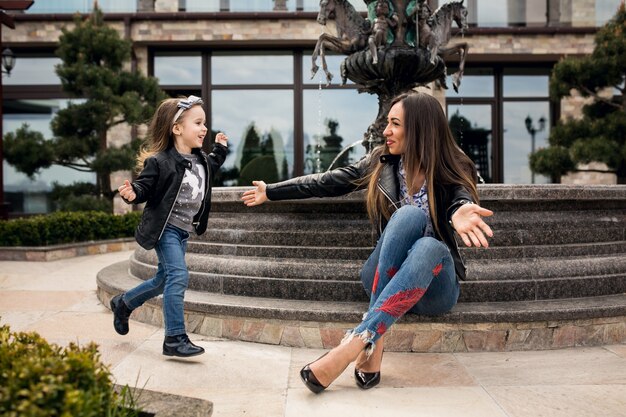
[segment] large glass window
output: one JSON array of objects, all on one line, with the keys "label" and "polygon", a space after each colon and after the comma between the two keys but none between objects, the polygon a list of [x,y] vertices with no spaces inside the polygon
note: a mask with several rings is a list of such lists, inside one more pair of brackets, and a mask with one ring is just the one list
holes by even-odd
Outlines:
[{"label": "large glass window", "polygon": [[225,132],[229,138],[229,154],[222,168],[223,185],[251,185],[253,180],[263,180],[269,182],[274,182],[292,177],[294,148],[293,103],[293,92],[285,90],[215,90],[212,94],[212,130]]},{"label": "large glass window", "polygon": [[55,65],[61,64],[61,59],[54,57],[31,57],[18,55],[15,61],[15,65],[9,77],[3,77],[2,82],[6,85],[60,85],[61,82],[55,71]]},{"label": "large glass window", "polygon": [[[31,179],[16,170],[4,160],[3,165],[3,173],[5,200],[10,204],[9,213],[26,214],[46,213],[53,210],[49,196],[55,182],[65,186],[77,182],[96,182],[96,176],[92,173],[81,172],[68,168],[54,165],[49,168],[42,170]],[[50,100],[5,100],[3,107],[3,134],[14,132],[26,122],[31,130],[41,132],[46,139],[52,138],[50,123],[57,111],[66,107],[71,100],[59,99]]]},{"label": "large glass window", "polygon": [[550,129],[549,110],[549,101],[539,102],[504,102],[503,109],[504,144],[503,149],[504,183],[515,184],[550,183],[550,178],[532,173],[529,167],[529,157],[531,153],[540,148],[548,146],[548,138]]},{"label": "large glass window", "polygon": [[303,92],[304,140],[304,170],[306,174],[344,166],[357,161],[365,154],[367,149],[362,144],[367,127],[375,120],[378,109],[378,104],[376,96],[368,94],[360,94],[354,89],[346,90],[328,89],[321,90],[310,89]]},{"label": "large glass window", "polygon": [[270,54],[266,53],[244,54],[230,54],[215,54],[211,60],[211,75],[213,84],[289,84],[293,83],[293,56],[290,54]]},{"label": "large glass window", "polygon": [[160,85],[200,85],[202,82],[202,66],[201,55],[198,53],[193,55],[185,54],[156,54],[154,58],[154,76],[159,79]]},{"label": "large glass window", "polygon": [[492,105],[466,104],[464,105],[448,105],[448,118],[450,127],[460,147],[472,160],[475,164],[479,174],[485,182],[489,183],[493,181],[492,128],[493,123],[492,118]]},{"label": "large glass window", "polygon": [[624,0],[596,0],[595,5],[596,26],[602,26],[615,15],[620,4]]},{"label": "large glass window", "polygon": [[[94,0],[68,0],[56,1],[48,0],[46,1],[35,1],[31,7],[25,12],[30,13],[88,13],[93,10]],[[104,13],[125,13],[136,12],[137,8],[137,1],[119,0],[98,0],[97,5]]]}]

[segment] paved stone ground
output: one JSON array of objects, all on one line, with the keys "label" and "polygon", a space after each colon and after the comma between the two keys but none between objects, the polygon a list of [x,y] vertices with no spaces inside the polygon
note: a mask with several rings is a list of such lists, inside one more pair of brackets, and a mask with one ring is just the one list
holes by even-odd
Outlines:
[{"label": "paved stone ground", "polygon": [[117,336],[112,327],[112,314],[96,298],[96,273],[104,267],[129,258],[131,251],[45,262],[0,262],[0,323],[9,323],[13,330],[36,331],[52,342],[64,345],[71,341],[82,343],[94,341],[100,345],[103,360],[110,365],[117,383],[209,400],[214,404],[214,416],[304,417],[309,416],[418,416],[534,417],[538,416],[563,417],[591,416],[611,417],[626,416],[626,345],[544,351],[437,354],[405,353],[384,353],[382,382],[376,389],[361,391],[354,385],[351,367],[325,392],[315,397],[299,381],[298,369],[321,354],[323,350],[301,349],[242,342],[192,335],[192,339],[205,348],[208,353],[188,360],[166,359],[161,353],[163,330],[131,320],[131,332],[126,336]]}]

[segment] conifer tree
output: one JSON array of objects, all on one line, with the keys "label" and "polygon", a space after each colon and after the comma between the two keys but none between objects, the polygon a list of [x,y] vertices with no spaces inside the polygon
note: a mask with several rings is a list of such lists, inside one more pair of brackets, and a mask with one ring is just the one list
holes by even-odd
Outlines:
[{"label": "conifer tree", "polygon": [[[96,4],[93,13],[86,18],[75,17],[73,29],[63,28],[56,54],[62,61],[55,69],[61,81],[63,90],[74,98],[86,100],[72,103],[57,113],[51,123],[53,138],[44,139],[40,133],[30,130],[27,125],[5,136],[5,159],[20,171],[31,177],[42,169],[54,164],[85,172],[94,172],[97,176],[97,194],[111,200],[115,192],[111,191],[110,172],[132,169],[137,149],[137,143],[128,144],[118,148],[107,146],[107,133],[111,128],[122,123],[137,124],[146,122],[152,115],[157,105],[165,96],[155,79],[127,69],[131,56],[131,42],[120,37],[117,31],[105,24],[103,14]],[[23,158],[28,153],[38,157]]]},{"label": "conifer tree", "polygon": [[550,147],[539,150],[530,157],[530,167],[534,172],[552,177],[554,182],[559,182],[560,176],[575,170],[576,164],[596,161],[606,163],[610,171],[616,173],[619,183],[626,183],[626,98],[624,82],[626,77],[626,5],[622,2],[615,16],[596,33],[595,40],[595,47],[592,54],[583,58],[565,58],[555,66],[550,81],[550,94],[553,99],[560,99],[570,95],[573,88],[584,97],[589,97],[594,100],[583,108],[583,119],[564,121],[552,129],[549,139]]}]

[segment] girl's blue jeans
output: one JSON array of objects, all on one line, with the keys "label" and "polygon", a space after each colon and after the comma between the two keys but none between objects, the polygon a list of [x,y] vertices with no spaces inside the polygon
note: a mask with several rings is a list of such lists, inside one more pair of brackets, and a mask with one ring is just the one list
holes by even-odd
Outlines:
[{"label": "girl's blue jeans", "polygon": [[148,300],[163,293],[163,312],[165,328],[165,336],[173,336],[186,333],[184,319],[184,294],[188,286],[189,276],[185,258],[189,233],[177,227],[167,224],[160,239],[155,247],[158,259],[158,268],[155,276],[123,294],[123,300],[131,310],[140,306]]},{"label": "girl's blue jeans", "polygon": [[369,345],[368,352],[372,351],[376,341],[401,317],[407,312],[425,315],[440,315],[450,310],[457,303],[460,287],[456,276],[453,259],[447,246],[442,242],[432,237],[425,237],[424,232],[428,219],[422,210],[414,206],[406,205],[397,210],[391,217],[374,250],[364,265],[361,272],[361,280],[370,298],[369,308],[360,324],[348,333],[347,340],[356,335]]}]

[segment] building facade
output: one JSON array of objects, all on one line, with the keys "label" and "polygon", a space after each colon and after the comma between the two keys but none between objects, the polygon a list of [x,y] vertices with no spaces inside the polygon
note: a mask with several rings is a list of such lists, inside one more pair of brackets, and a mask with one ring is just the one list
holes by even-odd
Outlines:
[{"label": "building facade", "polygon": [[[231,150],[216,185],[249,185],[252,178],[274,181],[354,162],[368,150],[362,144],[366,127],[375,119],[378,108],[377,97],[358,93],[358,85],[333,83],[327,86],[320,73],[311,80],[311,54],[321,31],[335,31],[331,24],[325,28],[316,23],[318,2],[314,0],[99,0],[108,24],[133,43],[133,58],[129,68],[157,77],[162,88],[172,96],[195,94],[204,98],[209,130],[227,132]],[[555,103],[549,100],[548,83],[552,67],[561,57],[591,54],[596,30],[614,14],[621,0],[465,0],[470,27],[462,36],[470,45],[465,74],[459,93],[429,85],[427,90],[441,99],[459,143],[475,161],[485,182],[514,184],[545,183],[550,179],[530,173],[527,155],[546,144],[550,129],[560,118],[579,115],[583,100],[574,98]],[[53,66],[59,62],[54,53],[62,28],[73,26],[73,13],[90,13],[92,0],[37,0],[27,12],[15,15],[16,29],[2,31],[2,47],[10,47],[18,58],[10,77],[3,77],[3,133],[14,131],[24,123],[50,137],[49,123],[55,113],[73,99],[63,92]],[[48,212],[51,208],[48,194],[54,182],[68,184],[77,181],[95,181],[95,175],[52,166],[30,180],[3,161],[5,200],[9,201],[12,215]],[[141,135],[144,130],[121,126],[108,134],[111,146],[127,142],[132,135]],[[327,56],[335,80],[339,80],[339,65],[344,56]],[[611,177],[594,174],[584,182],[612,182]],[[359,11],[366,12],[365,1],[350,0]],[[114,185],[130,174],[125,172],[112,179]],[[447,1],[429,0],[432,10]],[[455,62],[449,62],[448,73],[454,72]],[[563,180],[573,182],[581,180],[575,176]]]}]

